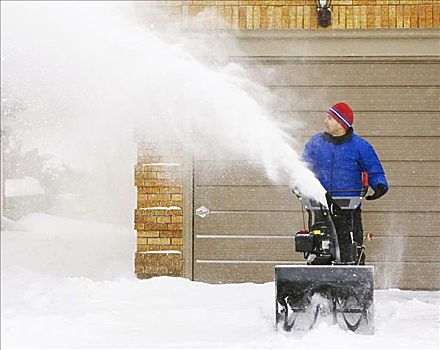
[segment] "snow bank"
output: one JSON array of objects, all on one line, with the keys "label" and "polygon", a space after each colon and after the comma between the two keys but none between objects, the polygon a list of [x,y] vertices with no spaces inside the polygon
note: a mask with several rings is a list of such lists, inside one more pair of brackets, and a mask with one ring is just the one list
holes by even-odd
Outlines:
[{"label": "snow bank", "polygon": [[380,291],[376,293],[376,334],[372,336],[356,335],[323,323],[308,334],[298,335],[275,331],[273,325],[274,284],[209,285],[178,278],[158,278],[147,280],[122,279],[118,281],[95,281],[85,278],[58,278],[33,274],[21,269],[9,269],[4,277],[8,282],[4,288],[4,297],[2,321],[2,341],[4,347],[18,347],[71,348],[75,347],[138,348],[350,348],[356,343],[356,348],[438,348],[438,293],[429,293],[394,291]]},{"label": "snow bank", "polygon": [[22,179],[5,179],[5,198],[28,196],[39,195],[46,193],[38,180],[31,177],[25,177]]},{"label": "snow bank", "polygon": [[274,331],[274,283],[213,285],[176,278],[161,277],[148,280],[137,280],[133,274],[134,234],[116,226],[72,220],[43,214],[32,214],[15,223],[21,231],[2,231],[2,348],[227,348],[335,348],[342,349],[365,348],[439,348],[439,292],[422,292],[391,290],[375,291],[376,333],[373,337],[354,334],[323,323],[308,334],[290,334]]},{"label": "snow bank", "polygon": [[23,267],[33,272],[55,276],[72,277],[83,277],[95,279],[111,279],[132,274],[134,257],[136,236],[134,231],[130,231],[123,227],[106,224],[82,221],[58,217],[41,213],[35,213],[26,216],[14,223],[8,222],[8,231],[3,231],[1,236],[2,268],[17,266]]}]

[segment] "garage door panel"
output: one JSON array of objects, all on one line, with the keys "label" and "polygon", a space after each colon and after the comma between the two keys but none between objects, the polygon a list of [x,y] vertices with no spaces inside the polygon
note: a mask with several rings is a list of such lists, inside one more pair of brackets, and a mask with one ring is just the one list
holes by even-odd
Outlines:
[{"label": "garage door panel", "polygon": [[384,162],[383,165],[390,186],[439,186],[440,184],[439,174],[440,170],[440,162],[412,162],[399,161],[395,162]]},{"label": "garage door panel", "polygon": [[[219,214],[213,213],[202,219],[196,216],[194,220],[194,229],[198,236],[209,235],[229,235],[234,236],[238,235],[271,236],[283,235],[292,236],[302,228],[307,226],[307,214],[304,212],[304,220],[301,212],[224,212]],[[440,237],[440,216],[429,212],[373,212],[363,211],[363,224],[365,232],[373,233],[375,237],[394,236],[404,237],[408,236],[419,237]]]},{"label": "garage door panel", "polygon": [[[287,186],[215,186],[213,187],[197,187],[195,190],[195,209],[203,205],[212,211],[300,211],[301,207],[300,203]],[[385,212],[414,211],[420,212],[429,211],[440,212],[440,187],[391,187],[389,192],[383,197],[375,201],[363,201],[363,207],[364,211]]]},{"label": "garage door panel", "polygon": [[[440,161],[440,137],[408,137],[404,136],[398,137],[381,137],[369,136],[365,138],[375,149],[381,161]],[[215,161],[220,162],[226,160],[257,161],[260,159],[256,158],[249,159],[243,155],[237,154],[225,154],[220,158],[215,159]],[[297,137],[297,145],[293,145],[294,149],[299,153],[301,153],[309,137]],[[214,160],[208,155],[197,157],[197,160]]]},{"label": "garage door panel", "polygon": [[[391,161],[440,161],[440,137],[408,137],[404,136],[398,137],[379,137],[369,136],[365,138],[374,148],[377,154],[382,162]],[[305,144],[309,138],[300,138],[300,144]]]},{"label": "garage door panel", "polygon": [[440,247],[440,237],[389,237],[375,237],[369,242],[365,242],[367,246],[367,260],[370,262],[418,262],[440,262],[440,256],[437,250],[431,247]]},{"label": "garage door panel", "polygon": [[365,211],[372,211],[376,212],[380,211],[384,212],[403,211],[424,212],[425,211],[436,212],[440,211],[440,187],[390,187],[390,191],[383,197],[378,200],[372,201],[364,201],[362,205]]},{"label": "garage door panel", "polygon": [[[264,262],[258,263],[251,262],[241,263],[237,262],[225,263],[198,263],[196,262],[194,266],[194,280],[198,281],[202,281],[210,283],[243,283],[247,282],[262,283],[274,281],[274,276],[275,266],[279,263],[275,262],[265,263]],[[298,264],[302,264],[299,261]]]},{"label": "garage door panel", "polygon": [[372,233],[376,236],[414,236],[418,237],[423,236],[431,236],[440,237],[440,230],[436,228],[440,226],[440,213],[424,212],[373,212],[363,211],[363,223],[364,231]]},{"label": "garage door panel", "polygon": [[299,202],[287,186],[218,186],[216,187],[197,187],[195,190],[195,208],[204,206],[211,210],[218,211],[294,211],[299,211],[301,207]]},{"label": "garage door panel", "polygon": [[279,238],[262,238],[258,237],[242,238],[239,237],[235,238],[198,238],[195,244],[195,248],[198,252],[197,259],[204,260],[248,260],[252,261],[265,260],[284,261],[288,260],[299,261],[303,260],[303,255],[294,251],[294,236]]},{"label": "garage door panel", "polygon": [[266,174],[264,167],[257,161],[238,161],[228,160],[211,161],[197,161],[194,163],[195,183],[198,186],[221,185],[271,185],[273,184]]},{"label": "garage door panel", "polygon": [[437,77],[440,76],[440,63],[373,63],[369,62],[365,63],[355,62],[357,63],[344,62],[320,64],[294,62],[270,63],[248,65],[250,75],[255,77],[259,81],[267,86],[295,86],[299,85],[308,86],[370,86],[386,85],[403,86],[432,85],[439,85]]},{"label": "garage door panel", "polygon": [[306,110],[325,110],[337,101],[347,101],[354,110],[381,111],[440,111],[440,101],[438,97],[440,94],[440,87],[334,87],[330,88],[326,87],[287,87],[285,88],[272,88],[273,93],[277,96],[277,108],[280,110],[299,111]]},{"label": "garage door panel", "polygon": [[[197,258],[201,260],[237,260],[254,261],[265,260],[284,261],[288,260],[295,261],[303,261],[303,254],[295,252],[294,237],[270,238],[252,237],[242,238],[242,236],[225,238],[225,237],[206,237],[196,239],[195,249],[199,252]],[[431,248],[440,246],[440,237],[377,237],[366,243],[368,247],[366,253],[369,262],[415,262],[419,261],[428,262],[440,262],[440,256],[437,250]]]},{"label": "garage door panel", "polygon": [[292,236],[300,229],[304,227],[301,213],[297,212],[225,212],[220,214],[213,213],[204,218],[195,217],[194,222],[194,228],[198,236],[214,234],[215,235],[247,235],[262,236],[281,235]]},{"label": "garage door panel", "polygon": [[375,267],[375,289],[388,288],[398,286],[402,289],[423,290],[440,290],[440,263],[424,262],[399,262],[395,263],[390,262],[386,263],[372,263]]},{"label": "garage door panel", "polygon": [[[244,186],[254,185],[257,186],[262,185],[266,186],[275,184],[267,176],[263,166],[258,161],[225,161],[198,161],[194,163],[195,175],[195,182],[196,186],[217,186],[221,185],[226,186],[231,186],[235,185]],[[431,162],[399,161],[395,162],[385,161],[383,164],[390,186],[439,186],[439,180],[440,162]],[[287,185],[287,183],[277,183]]]},{"label": "garage door panel", "polygon": [[[375,278],[375,289],[381,289],[399,286],[399,288],[417,290],[440,290],[440,263],[426,263],[420,262],[414,263],[406,262],[390,263],[373,263],[375,270],[374,274]],[[267,263],[229,263],[225,264],[217,263],[196,263],[194,267],[194,279],[198,281],[203,281],[211,283],[225,283],[252,282],[261,283],[274,281],[275,262]],[[304,265],[304,263],[296,262],[297,265]]]},{"label": "garage door panel", "polygon": [[373,145],[379,157],[383,161],[391,160],[396,161],[440,161],[440,137],[426,137],[422,138],[400,137],[391,138],[377,137],[366,137],[365,139],[371,144]]}]

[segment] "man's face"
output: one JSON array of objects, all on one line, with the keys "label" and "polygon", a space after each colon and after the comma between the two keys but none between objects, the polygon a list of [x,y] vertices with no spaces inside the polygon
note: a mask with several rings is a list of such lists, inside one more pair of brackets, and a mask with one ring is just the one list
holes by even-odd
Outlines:
[{"label": "man's face", "polygon": [[324,118],[325,132],[333,136],[340,136],[345,134],[346,132],[346,130],[330,116],[326,116],[325,120]]}]

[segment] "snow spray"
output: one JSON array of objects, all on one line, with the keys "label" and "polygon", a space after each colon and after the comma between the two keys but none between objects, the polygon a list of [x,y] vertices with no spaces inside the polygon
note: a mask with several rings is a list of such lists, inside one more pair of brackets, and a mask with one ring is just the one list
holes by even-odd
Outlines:
[{"label": "snow spray", "polygon": [[270,98],[265,88],[247,78],[244,69],[236,64],[210,64],[196,57],[195,50],[185,50],[185,34],[176,34],[172,43],[163,40],[158,32],[139,25],[133,4],[124,2],[2,2],[1,20],[2,50],[2,104],[20,103],[13,113],[2,115],[10,133],[14,133],[24,144],[56,157],[60,162],[84,171],[88,175],[70,184],[82,190],[82,196],[89,198],[95,208],[114,209],[111,216],[119,212],[130,222],[135,200],[135,195],[132,177],[135,160],[134,129],[141,127],[146,135],[162,135],[161,143],[171,139],[180,142],[192,152],[205,148],[214,149],[216,154],[233,154],[260,162],[273,182],[284,182],[325,204],[325,190],[292,147],[294,140],[272,116],[267,102]]}]

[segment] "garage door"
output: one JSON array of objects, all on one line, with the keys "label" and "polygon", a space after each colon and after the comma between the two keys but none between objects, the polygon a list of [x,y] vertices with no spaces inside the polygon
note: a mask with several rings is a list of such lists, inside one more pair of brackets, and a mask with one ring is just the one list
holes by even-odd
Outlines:
[{"label": "garage door", "polygon": [[[367,260],[376,267],[376,288],[393,287],[427,289],[440,289],[440,256],[437,251],[440,246],[440,195],[439,178],[440,168],[440,89],[439,85],[440,61],[438,57],[407,57],[403,58],[353,57],[314,58],[294,57],[254,57],[247,59],[248,68],[257,72],[264,84],[270,87],[279,99],[278,112],[288,118],[308,120],[308,127],[300,137],[303,144],[311,134],[321,131],[326,108],[338,101],[347,101],[356,112],[355,131],[369,141],[375,148],[383,163],[390,186],[390,192],[381,200],[364,203],[364,230],[375,234],[374,239],[367,243]],[[301,255],[294,252],[293,234],[304,226],[304,218],[298,200],[292,195],[288,186],[274,185],[266,178],[261,164],[251,159],[195,159],[194,164],[194,212],[198,208],[203,217],[195,213],[193,221],[193,276],[195,280],[213,282],[260,282],[273,281],[275,264],[305,264]],[[203,208],[209,208],[209,214],[203,216]]]}]

